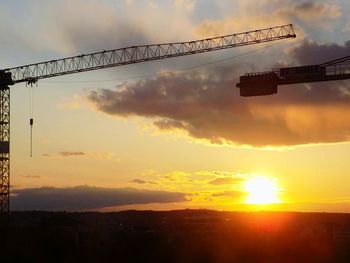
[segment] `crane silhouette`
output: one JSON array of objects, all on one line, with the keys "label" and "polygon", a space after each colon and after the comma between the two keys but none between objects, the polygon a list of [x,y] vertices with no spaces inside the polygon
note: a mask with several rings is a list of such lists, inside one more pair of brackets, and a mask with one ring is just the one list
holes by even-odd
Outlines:
[{"label": "crane silhouette", "polygon": [[[7,214],[10,210],[10,87],[17,83],[24,82],[30,84],[36,83],[38,80],[82,72],[145,62],[214,51],[237,47],[250,45],[296,37],[293,26],[290,24],[256,30],[193,41],[133,46],[122,48],[64,58],[26,65],[0,70],[0,215]],[[33,120],[31,117],[29,125],[33,126]]]}]

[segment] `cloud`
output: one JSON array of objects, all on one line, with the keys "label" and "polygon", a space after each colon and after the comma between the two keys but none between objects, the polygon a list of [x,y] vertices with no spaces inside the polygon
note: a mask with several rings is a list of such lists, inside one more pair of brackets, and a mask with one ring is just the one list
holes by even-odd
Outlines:
[{"label": "cloud", "polygon": [[91,152],[73,151],[62,151],[64,152],[59,152],[55,154],[51,154],[45,153],[41,155],[44,157],[52,158],[63,157],[63,158],[70,157],[83,157],[98,160],[109,160],[119,162],[121,161],[121,159],[116,157],[114,153],[108,152]]},{"label": "cloud", "polygon": [[156,185],[157,183],[153,181],[147,180],[148,181],[141,179],[138,178],[134,179],[130,181],[131,183],[140,184],[151,184]]},{"label": "cloud", "polygon": [[225,177],[219,177],[221,178],[217,178],[209,182],[210,184],[215,185],[225,185],[229,184],[229,185],[238,183],[239,182],[243,179],[239,178]]},{"label": "cloud", "polygon": [[83,152],[75,152],[65,151],[63,152],[58,153],[61,154],[59,155],[66,157],[83,156],[86,154]]},{"label": "cloud", "polygon": [[239,199],[247,195],[245,192],[241,191],[226,191],[222,192],[216,192],[210,195],[213,197],[227,197],[235,199]]},{"label": "cloud", "polygon": [[[350,139],[350,121],[349,110],[350,90],[346,81],[328,82],[313,84],[281,86],[277,95],[264,97],[244,98],[238,96],[238,91],[232,81],[232,76],[239,76],[244,68],[249,69],[249,62],[228,66],[215,67],[205,70],[175,74],[161,75],[153,79],[142,80],[134,83],[129,83],[115,89],[102,89],[90,92],[87,97],[95,106],[99,110],[108,114],[124,117],[133,116],[145,117],[151,119],[155,127],[164,132],[170,132],[181,131],[193,138],[207,141],[214,144],[249,145],[260,147],[271,146],[290,146],[307,144],[345,142]],[[319,44],[309,41],[305,41],[290,51],[284,59],[291,61],[295,64],[311,64],[323,62],[349,53],[350,49],[349,41],[343,45],[333,44]],[[255,61],[265,61],[269,57],[269,53],[254,54]]]},{"label": "cloud", "polygon": [[[194,31],[201,36],[215,36],[223,34],[228,34],[234,32],[240,32],[248,30],[254,30],[258,28],[294,23],[297,33],[298,39],[302,39],[306,34],[325,29],[331,30],[334,26],[334,21],[342,16],[340,5],[331,2],[329,3],[317,1],[273,0],[264,0],[262,1],[239,1],[239,12],[231,12],[230,3],[224,2],[218,3],[225,14],[215,19],[203,19],[200,23],[196,25]],[[235,3],[231,8],[237,8],[237,3]]]},{"label": "cloud", "polygon": [[205,205],[212,204],[210,205],[216,204],[220,206],[220,205],[231,204],[236,204],[244,202],[245,199],[247,195],[245,192],[237,190],[232,190],[234,191],[219,191],[215,192],[209,191],[196,192],[191,195],[186,196],[191,200],[192,203]]},{"label": "cloud", "polygon": [[130,182],[138,184],[146,184],[147,182],[147,181],[140,179],[134,179],[130,181]]},{"label": "cloud", "polygon": [[107,188],[83,186],[76,186],[78,187],[62,188],[46,187],[38,188],[20,189],[12,191],[11,200],[11,205],[13,210],[40,210],[59,211],[63,210],[76,211],[95,210],[106,207],[115,206],[137,204],[182,202],[187,201],[184,193],[176,192],[141,190],[129,188]]},{"label": "cloud", "polygon": [[332,19],[330,20],[335,19],[341,16],[341,10],[339,6],[337,5],[326,3],[321,3],[313,1],[303,1],[303,2],[295,4],[292,9],[291,13],[302,19],[307,20]]},{"label": "cloud", "polygon": [[319,43],[309,40],[304,40],[301,44],[294,48],[290,50],[290,55],[301,65],[314,64],[318,64],[333,60],[342,57],[349,56],[350,52],[350,41],[347,41],[342,45],[335,43],[317,44]]},{"label": "cloud", "polygon": [[193,10],[196,3],[196,0],[175,0],[175,7],[180,8],[186,11],[191,11]]},{"label": "cloud", "polygon": [[21,177],[28,179],[40,179],[41,177],[42,176],[32,175],[21,175]]},{"label": "cloud", "polygon": [[[174,9],[175,4],[164,5],[156,1],[116,1],[116,2],[92,0],[88,1],[81,0],[71,1],[65,0],[58,3],[52,3],[40,8],[46,11],[42,13],[42,20],[48,21],[46,25],[42,25],[39,33],[42,35],[50,36],[51,40],[44,40],[46,46],[69,54],[98,51],[102,49],[111,49],[144,44],[151,44],[156,41],[169,41],[178,39],[179,34],[186,34],[189,36],[184,29],[189,27],[189,23],[186,10],[191,11],[192,1],[186,0],[177,2]],[[172,23],[176,19],[177,23]]]},{"label": "cloud", "polygon": [[108,49],[120,47],[147,42],[147,37],[144,33],[141,27],[134,23],[129,19],[122,19],[115,11],[117,7],[106,2],[98,1],[84,1],[78,0],[73,2],[69,1],[62,1],[58,4],[52,4],[47,6],[44,16],[47,16],[48,25],[42,28],[40,33],[49,35],[53,39],[50,41],[46,40],[46,45],[51,44],[52,48],[56,48],[61,51],[65,49],[65,53],[89,52],[101,50],[101,48]]}]

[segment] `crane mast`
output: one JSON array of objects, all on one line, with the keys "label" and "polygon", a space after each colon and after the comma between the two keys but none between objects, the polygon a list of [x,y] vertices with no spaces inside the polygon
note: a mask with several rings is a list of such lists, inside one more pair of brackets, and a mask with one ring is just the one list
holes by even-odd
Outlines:
[{"label": "crane mast", "polygon": [[10,86],[21,82],[25,82],[30,84],[42,79],[77,73],[144,62],[208,52],[212,51],[256,44],[296,37],[292,24],[284,25],[217,37],[185,42],[181,42],[147,45],[134,46],[75,56],[26,65],[0,70],[0,215],[9,212],[10,206],[10,103]]}]

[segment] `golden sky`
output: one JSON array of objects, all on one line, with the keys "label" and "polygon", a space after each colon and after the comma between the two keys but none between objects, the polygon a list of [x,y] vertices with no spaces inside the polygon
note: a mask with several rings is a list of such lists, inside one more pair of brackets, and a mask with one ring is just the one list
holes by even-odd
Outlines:
[{"label": "golden sky", "polygon": [[[33,87],[34,105],[34,157],[29,159],[29,88],[19,84],[11,87],[11,181],[14,207],[18,209],[94,209],[117,210],[129,208],[150,209],[204,208],[236,210],[266,209],[308,211],[348,211],[350,207],[350,188],[348,158],[350,152],[349,81],[280,87],[278,95],[259,98],[241,98],[235,85],[240,75],[249,71],[270,70],[275,66],[317,64],[348,55],[350,51],[348,37],[350,21],[347,15],[350,7],[348,1],[238,1],[201,1],[197,0],[135,1],[45,1],[37,0],[25,5],[25,14],[18,13],[18,2],[5,3],[1,11],[1,33],[3,37],[1,67],[5,68],[78,54],[134,45],[190,40],[290,23],[294,24],[297,36],[296,40],[285,40],[272,45],[254,46],[116,68],[40,81],[38,87]],[[257,178],[265,178],[260,184],[264,193],[259,198],[279,203],[271,206],[247,204],[251,194],[245,185]],[[78,202],[66,203],[67,196],[77,196],[81,199],[91,200],[91,206]],[[50,198],[62,200],[62,206],[50,208]],[[93,203],[96,195],[105,201]],[[274,187],[266,186],[266,182],[273,182]],[[23,204],[24,199],[33,201]],[[19,18],[14,23],[13,15]],[[41,200],[48,196],[46,203]]]}]

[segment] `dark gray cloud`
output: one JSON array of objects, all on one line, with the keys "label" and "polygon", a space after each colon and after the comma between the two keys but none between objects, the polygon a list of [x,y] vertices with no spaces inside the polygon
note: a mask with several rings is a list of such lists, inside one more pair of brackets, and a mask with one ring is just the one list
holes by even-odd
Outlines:
[{"label": "dark gray cloud", "polygon": [[141,184],[157,184],[156,182],[152,181],[147,181],[142,179],[136,178],[132,180],[131,179],[130,183]]},{"label": "dark gray cloud", "polygon": [[130,181],[130,182],[138,184],[146,184],[147,182],[147,181],[140,179],[134,179]]},{"label": "dark gray cloud", "polygon": [[58,153],[62,156],[66,157],[77,156],[83,156],[86,154],[83,152],[79,152],[69,151],[66,151]]},{"label": "dark gray cloud", "polygon": [[41,188],[20,189],[12,191],[11,200],[11,205],[13,210],[38,210],[59,211],[63,210],[74,211],[95,210],[100,208],[113,206],[139,204],[156,203],[166,203],[187,201],[184,193],[160,191],[143,190],[128,188],[106,188],[83,186],[78,187],[64,188],[45,187]]},{"label": "dark gray cloud", "polygon": [[[271,0],[260,3],[260,6],[265,12],[270,11],[272,16],[283,17],[288,21],[299,26],[304,23],[308,23],[308,27],[312,27],[312,30],[317,30],[319,26],[323,30],[325,30],[325,25],[331,25],[330,23],[341,16],[342,12],[341,7],[336,3],[322,1],[308,0],[286,0],[282,1],[276,0]],[[262,13],[260,10],[258,12]]]},{"label": "dark gray cloud", "polygon": [[347,41],[342,45],[335,43],[318,44],[318,43],[309,40],[305,40],[302,44],[295,48],[291,50],[290,55],[295,58],[299,65],[315,64],[319,64],[350,55],[350,41]]},{"label": "dark gray cloud", "polygon": [[294,9],[297,10],[304,12],[314,12],[318,9],[323,6],[321,3],[321,5],[311,1],[304,1],[300,3],[299,3],[294,6]]},{"label": "dark gray cloud", "polygon": [[339,6],[335,4],[326,3],[322,3],[319,1],[299,1],[299,2],[292,5],[291,12],[293,14],[301,19],[306,20],[322,19],[325,20],[334,19],[340,16],[341,14],[341,10]]}]

